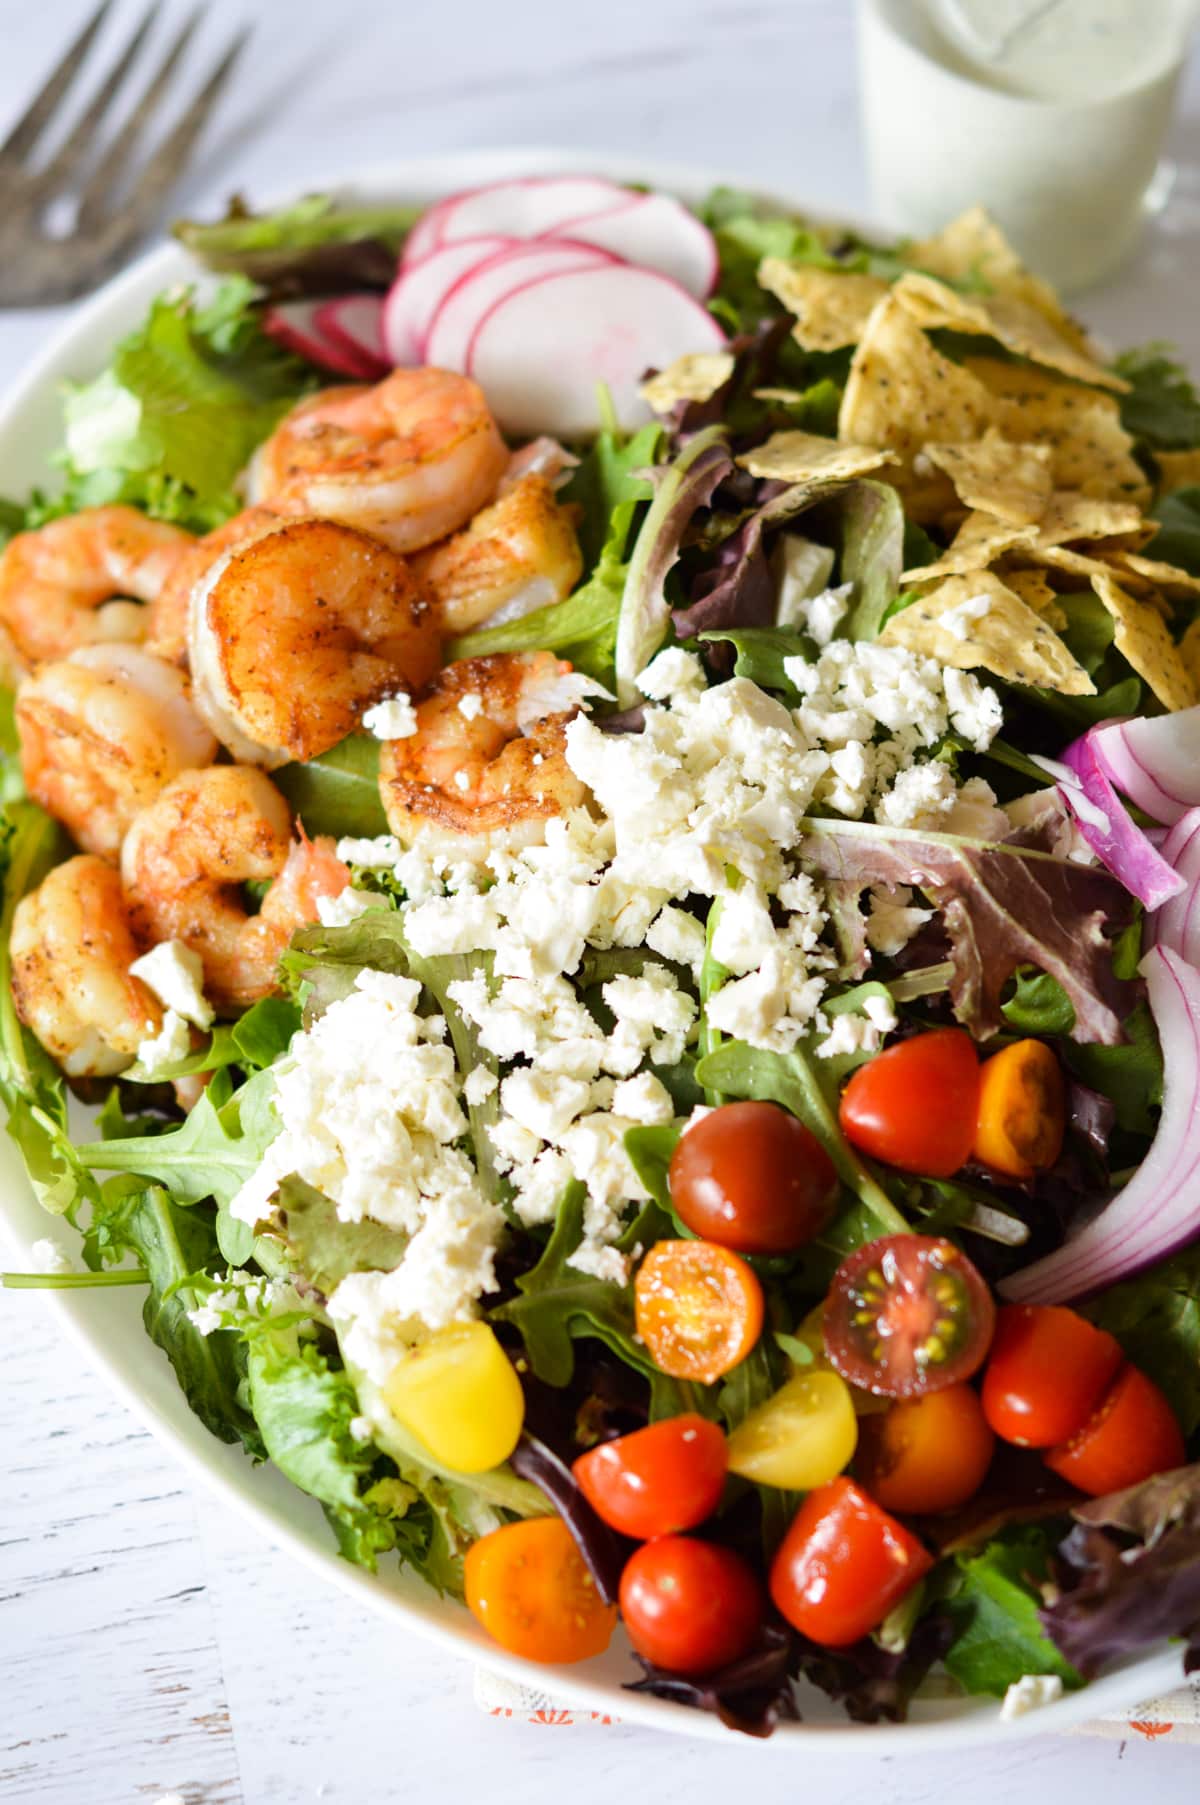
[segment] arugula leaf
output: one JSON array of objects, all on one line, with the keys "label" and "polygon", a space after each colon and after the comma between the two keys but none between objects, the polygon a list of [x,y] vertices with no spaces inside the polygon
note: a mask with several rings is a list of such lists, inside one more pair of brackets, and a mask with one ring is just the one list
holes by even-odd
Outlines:
[{"label": "arugula leaf", "polygon": [[1186,1437],[1190,1437],[1200,1425],[1200,1250],[1192,1248],[1102,1293],[1082,1310],[1090,1319],[1116,1336],[1128,1358],[1161,1387],[1170,1401]]},{"label": "arugula leaf", "polygon": [[1131,392],[1119,396],[1122,425],[1141,444],[1168,450],[1187,449],[1200,445],[1200,400],[1184,367],[1171,356],[1172,347],[1159,341],[1124,351],[1115,359],[1114,370],[1132,384]]},{"label": "arugula leaf", "polygon": [[[627,1130],[623,1138],[625,1149],[637,1176],[660,1208],[673,1215],[668,1180],[670,1162],[682,1131],[681,1123],[673,1122],[668,1124],[636,1126]],[[680,1226],[679,1232],[686,1235],[690,1232]]]},{"label": "arugula leaf", "polygon": [[231,202],[225,219],[217,222],[177,221],[172,228],[173,233],[206,268],[222,273],[237,273],[279,295],[340,294],[362,288],[387,288],[394,278],[397,252],[422,210],[416,207],[341,208],[330,195],[311,194],[275,212],[257,215],[248,211],[238,198]]},{"label": "arugula leaf", "polygon": [[507,1323],[519,1329],[533,1373],[544,1382],[559,1388],[569,1383],[575,1370],[573,1339],[590,1336],[601,1341],[630,1366],[652,1378],[657,1369],[635,1338],[631,1289],[593,1278],[570,1267],[571,1256],[582,1241],[585,1187],[574,1179],[563,1192],[552,1233],[536,1266],[515,1280],[519,1296],[487,1313],[493,1321]]},{"label": "arugula leaf", "polygon": [[331,1199],[294,1175],[283,1180],[278,1196],[279,1235],[293,1269],[297,1268],[326,1296],[349,1273],[369,1270],[391,1271],[400,1263],[408,1243],[408,1235],[367,1218],[351,1224],[341,1220]]},{"label": "arugula leaf", "polygon": [[972,1694],[984,1693],[1002,1697],[1008,1686],[1028,1674],[1058,1675],[1069,1690],[1083,1684],[1081,1676],[1046,1636],[1038,1619],[1043,1597],[1039,1588],[1049,1579],[1049,1554],[1046,1531],[1039,1527],[1024,1527],[1001,1534],[982,1549],[957,1556],[957,1587],[945,1604],[955,1628],[955,1639],[943,1657],[946,1668]]},{"label": "arugula leaf", "polygon": [[388,826],[379,791],[380,742],[370,735],[354,735],[305,764],[286,764],[271,774],[273,780],[289,802],[309,834],[371,838],[388,833]]}]

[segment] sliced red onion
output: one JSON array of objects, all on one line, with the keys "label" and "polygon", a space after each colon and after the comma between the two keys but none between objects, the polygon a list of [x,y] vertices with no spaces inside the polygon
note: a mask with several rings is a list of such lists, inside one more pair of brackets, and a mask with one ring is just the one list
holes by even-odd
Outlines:
[{"label": "sliced red onion", "polygon": [[1157,821],[1172,825],[1192,807],[1200,806],[1200,706],[1151,718],[1139,717],[1094,728],[1084,737],[1092,748],[1101,770],[1123,795]]},{"label": "sliced red onion", "polygon": [[1188,811],[1166,832],[1161,844],[1162,855],[1184,880],[1185,888],[1146,918],[1146,944],[1168,947],[1194,966],[1200,966],[1200,807]]},{"label": "sliced red onion", "polygon": [[1147,909],[1156,909],[1184,888],[1184,881],[1133,822],[1098,761],[1088,734],[1066,748],[1062,763],[1039,757],[1034,760],[1056,778],[1059,792],[1076,821],[1081,835],[1097,857]]},{"label": "sliced red onion", "polygon": [[1171,949],[1159,944],[1140,963],[1164,1056],[1164,1100],[1158,1131],[1147,1156],[1133,1177],[1092,1222],[1059,1250],[1003,1281],[999,1288],[1004,1297],[1019,1303],[1062,1303],[1099,1290],[1162,1260],[1200,1236],[1200,972]]}]

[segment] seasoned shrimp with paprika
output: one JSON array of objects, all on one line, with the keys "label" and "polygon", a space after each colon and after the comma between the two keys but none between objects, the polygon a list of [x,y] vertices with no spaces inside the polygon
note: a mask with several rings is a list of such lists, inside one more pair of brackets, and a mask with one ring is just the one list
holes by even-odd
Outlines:
[{"label": "seasoned shrimp with paprika", "polygon": [[273,768],[287,761],[310,761],[356,730],[366,709],[390,694],[422,688],[440,664],[440,639],[433,611],[422,598],[405,561],[387,546],[352,527],[329,520],[303,519],[282,521],[270,531],[221,555],[191,595],[190,661],[198,707],[220,740],[240,760]]},{"label": "seasoned shrimp with paprika", "polygon": [[82,849],[115,861],[123,836],[134,817],[179,772],[213,763],[218,743],[196,710],[181,671],[135,646],[102,643],[80,648],[64,660],[44,663],[17,687],[15,711],[23,775],[30,797],[63,823]]},{"label": "seasoned shrimp with paprika", "polygon": [[550,480],[542,474],[525,475],[452,537],[415,555],[411,565],[418,584],[434,606],[444,633],[463,634],[480,625],[501,625],[569,596],[582,574],[582,559],[571,513],[556,502]]},{"label": "seasoned shrimp with paprika", "polygon": [[147,625],[144,646],[147,651],[182,667],[187,667],[189,611],[192,592],[223,553],[254,538],[278,525],[279,517],[266,508],[251,508],[242,511],[216,529],[191,543],[180,552],[166,581],[147,609]]},{"label": "seasoned shrimp with paprika", "polygon": [[340,521],[378,537],[400,553],[435,543],[458,529],[495,495],[509,456],[480,387],[465,376],[433,368],[398,369],[373,387],[349,386],[325,390],[300,402],[256,454],[248,474],[249,500],[282,512]]},{"label": "seasoned shrimp with paprika", "polygon": [[[284,798],[260,768],[236,765],[216,765],[178,776],[135,818],[122,846],[121,871],[134,931],[146,945],[176,938],[195,951],[203,962],[206,992],[218,1009],[234,1013],[277,989],[276,964],[295,929],[318,918],[318,899],[339,895],[349,882],[349,869],[335,857],[330,839],[293,838],[291,814]],[[242,886],[248,882],[270,883],[258,913],[250,913]]]},{"label": "seasoned shrimp with paprika", "polygon": [[544,840],[547,821],[583,804],[587,790],[566,764],[565,729],[586,695],[598,687],[549,652],[492,655],[458,661],[441,671],[416,709],[416,732],[385,744],[380,760],[380,793],[390,829],[402,844],[422,847],[459,859],[483,860],[496,850],[515,850]]}]

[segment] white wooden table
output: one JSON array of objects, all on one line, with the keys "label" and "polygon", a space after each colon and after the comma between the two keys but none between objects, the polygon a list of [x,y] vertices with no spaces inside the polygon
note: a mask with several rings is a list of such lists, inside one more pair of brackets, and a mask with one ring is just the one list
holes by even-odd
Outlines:
[{"label": "white wooden table", "polygon": [[[490,1720],[473,1705],[470,1670],[326,1591],[193,1487],[55,1335],[35,1293],[0,1293],[0,1799],[6,1805],[150,1805],[174,1791],[189,1805],[293,1805],[319,1799],[380,1805],[475,1798],[510,1805],[560,1792],[576,1805],[607,1805],[623,1787],[665,1805],[716,1805],[753,1774],[770,1805],[805,1794],[832,1805],[878,1796],[898,1805],[956,1797],[979,1805],[1083,1798],[1110,1805],[1150,1788],[1161,1805],[1194,1799],[1200,1754],[1194,1747],[1048,1737],[994,1753],[895,1761],[784,1757],[770,1748],[728,1749],[626,1729],[539,1728]],[[499,144],[557,143],[722,165],[732,177],[804,192],[815,208],[868,214],[856,133],[850,0],[606,0],[602,7],[536,0],[400,6],[341,0],[326,13],[285,0],[212,0],[203,36],[212,47],[237,20],[253,15],[258,32],[182,200],[211,210],[236,186],[251,194],[312,186],[379,158]],[[1200,63],[1192,64],[1173,144],[1180,171],[1175,198],[1133,273],[1090,302],[1086,312],[1114,341],[1173,336],[1200,365]],[[83,0],[0,0],[0,128],[12,117],[82,13]],[[0,384],[9,380],[58,319],[51,311],[0,315]],[[134,0],[121,0],[118,26],[131,26]]]}]

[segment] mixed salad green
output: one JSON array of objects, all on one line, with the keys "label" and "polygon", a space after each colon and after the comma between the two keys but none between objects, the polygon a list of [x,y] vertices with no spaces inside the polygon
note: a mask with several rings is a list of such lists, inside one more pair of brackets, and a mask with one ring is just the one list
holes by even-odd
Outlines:
[{"label": "mixed salad green", "polygon": [[[291,937],[270,994],[113,1075],[65,1075],[13,1000],[13,918],[74,849],[65,828],[29,795],[19,711],[5,698],[0,1094],[38,1199],[77,1231],[84,1270],[8,1276],[8,1284],[144,1286],[144,1323],[204,1425],[319,1501],[344,1556],[369,1568],[396,1557],[469,1606],[507,1648],[549,1662],[600,1652],[621,1610],[649,1688],[760,1734],[796,1711],[793,1682],[811,1680],[862,1721],[901,1717],[922,1687],[996,1696],[1013,1712],[1081,1685],[1110,1661],[1175,1637],[1200,1664],[1199,948],[1194,937],[1200,496],[1200,398],[1161,345],[1096,365],[1079,329],[981,222],[923,246],[870,246],[721,189],[696,214],[717,261],[706,306],[719,346],[686,343],[640,404],[635,381],[600,389],[596,430],[557,448],[557,498],[577,534],[581,574],[561,600],[448,636],[446,663],[554,654],[591,682],[587,707],[559,729],[576,792],[539,838],[474,862],[394,836],[379,778],[392,744],[365,731],[271,774],[307,836],[335,836],[351,889]],[[97,377],[67,393],[55,481],[0,508],[0,544],[86,510],[124,505],[200,536],[238,515],[251,454],[330,377],[383,377],[388,343],[332,338],[316,322],[331,296],[379,305],[425,216],[308,201],[178,232],[219,281],[161,295]]]}]

